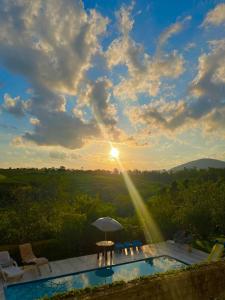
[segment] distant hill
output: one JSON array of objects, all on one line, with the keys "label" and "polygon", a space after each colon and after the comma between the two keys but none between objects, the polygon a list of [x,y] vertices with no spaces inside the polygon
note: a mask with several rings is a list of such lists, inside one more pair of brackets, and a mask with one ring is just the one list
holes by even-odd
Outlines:
[{"label": "distant hill", "polygon": [[185,163],[177,166],[171,169],[173,171],[179,171],[185,169],[185,168],[188,169],[194,168],[199,169],[217,168],[225,168],[225,162],[220,160],[205,158],[201,159],[200,159]]}]

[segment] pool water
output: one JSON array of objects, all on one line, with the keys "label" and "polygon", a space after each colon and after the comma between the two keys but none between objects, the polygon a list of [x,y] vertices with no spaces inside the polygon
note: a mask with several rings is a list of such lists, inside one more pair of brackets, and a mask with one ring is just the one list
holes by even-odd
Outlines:
[{"label": "pool water", "polygon": [[186,264],[166,256],[162,256],[160,257],[152,258],[118,265],[114,265],[110,267],[86,271],[69,275],[23,283],[11,285],[5,289],[6,299],[9,300],[31,300],[38,299],[45,296],[51,296],[57,293],[68,291],[72,289],[79,289],[83,288],[103,285],[122,280],[127,282],[138,277],[158,273],[162,273],[170,270],[184,268]]}]

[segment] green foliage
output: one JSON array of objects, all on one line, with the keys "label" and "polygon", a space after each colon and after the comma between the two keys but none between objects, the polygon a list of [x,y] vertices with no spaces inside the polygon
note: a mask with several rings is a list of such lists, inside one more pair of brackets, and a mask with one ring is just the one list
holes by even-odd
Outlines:
[{"label": "green foliage", "polygon": [[[143,232],[122,176],[118,171],[112,172],[101,170],[91,171],[61,169],[0,169],[0,245],[10,245],[5,249],[9,249],[16,258],[18,257],[17,245],[24,242],[32,242],[36,252],[53,259],[57,259],[72,256],[76,256],[95,252],[95,242],[104,238],[104,234],[93,227],[91,223],[100,216],[112,216],[120,221],[124,227],[123,231],[109,234],[108,238],[117,241],[122,241],[140,239],[144,241]],[[182,228],[188,229],[196,236],[196,240],[203,241],[209,240],[213,236],[225,233],[225,170],[209,169],[211,170],[186,170],[175,173],[165,172],[130,171],[129,175],[145,201],[152,215],[166,239],[173,237],[174,232]],[[202,248],[210,247],[203,243]]]},{"label": "green foliage", "polygon": [[173,232],[182,228],[189,230],[197,237],[206,238],[217,233],[225,234],[225,182],[224,178],[216,178],[216,181],[212,180],[211,176],[209,176],[210,180],[204,181],[201,178],[192,180],[187,183],[187,181],[181,181],[163,190],[156,196],[151,198],[148,204],[150,210],[160,226],[165,236],[170,237]]}]

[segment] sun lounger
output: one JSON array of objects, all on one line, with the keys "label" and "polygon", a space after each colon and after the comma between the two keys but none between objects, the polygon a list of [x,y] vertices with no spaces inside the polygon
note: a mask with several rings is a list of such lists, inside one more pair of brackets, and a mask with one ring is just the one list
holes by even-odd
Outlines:
[{"label": "sun lounger", "polygon": [[41,275],[40,268],[40,266],[45,265],[47,264],[49,268],[50,271],[52,271],[51,267],[47,258],[43,257],[39,257],[39,258],[34,255],[31,244],[30,243],[26,243],[19,246],[21,257],[24,264],[29,265],[35,265],[37,268],[37,272],[38,270],[39,275]]},{"label": "sun lounger", "polygon": [[136,240],[132,242],[132,247],[134,248],[136,248],[140,249],[143,245],[143,243],[141,241],[137,240]]},{"label": "sun lounger", "polygon": [[224,251],[224,246],[225,246],[224,244],[216,243],[213,247],[210,254],[209,255],[207,259],[207,262],[214,262],[220,260],[222,258]]},{"label": "sun lounger", "polygon": [[7,282],[13,280],[17,280],[21,279],[24,273],[24,272],[17,264],[10,256],[8,252],[9,251],[1,251],[0,254],[0,268],[2,276],[5,282]]},{"label": "sun lounger", "polygon": [[124,246],[128,251],[132,246],[132,243],[130,242],[126,242],[125,241]]},{"label": "sun lounger", "polygon": [[123,252],[121,251],[125,248],[124,244],[120,243],[115,243],[115,251],[118,253]]}]

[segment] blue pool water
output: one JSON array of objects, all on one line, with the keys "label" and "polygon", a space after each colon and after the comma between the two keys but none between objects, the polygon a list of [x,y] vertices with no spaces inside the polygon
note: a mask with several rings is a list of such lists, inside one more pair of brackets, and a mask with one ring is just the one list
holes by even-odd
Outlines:
[{"label": "blue pool water", "polygon": [[105,268],[96,269],[64,276],[40,280],[31,282],[12,285],[8,286],[5,290],[6,298],[8,300],[31,300],[38,299],[44,296],[51,296],[57,293],[64,292],[75,288],[79,289],[89,286],[97,286],[111,283],[120,280],[129,281],[138,277],[158,273],[162,273],[170,270],[182,268],[186,266],[186,264],[166,256],[159,257],[128,263],[125,264],[115,265]]}]

